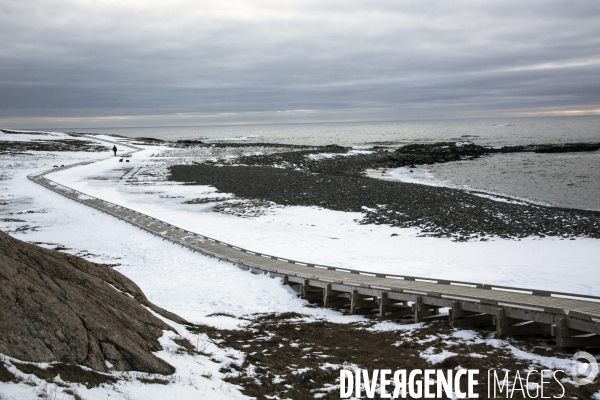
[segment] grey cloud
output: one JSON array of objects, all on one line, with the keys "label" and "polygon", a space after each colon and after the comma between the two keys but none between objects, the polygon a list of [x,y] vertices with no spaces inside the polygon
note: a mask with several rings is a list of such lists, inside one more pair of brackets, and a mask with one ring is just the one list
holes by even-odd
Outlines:
[{"label": "grey cloud", "polygon": [[435,2],[431,1],[349,1],[245,2],[175,1],[164,7],[141,2],[41,0],[30,2],[3,2],[0,9],[0,120],[15,117],[91,117],[121,115],[167,115],[177,113],[214,113],[259,112],[298,109],[337,110],[339,115],[368,115],[370,109],[377,108],[376,116],[391,118],[399,116],[397,109],[416,109],[431,117],[453,113],[512,111],[550,107],[597,107],[600,102],[600,7],[597,2],[540,1],[536,2],[498,1]]}]

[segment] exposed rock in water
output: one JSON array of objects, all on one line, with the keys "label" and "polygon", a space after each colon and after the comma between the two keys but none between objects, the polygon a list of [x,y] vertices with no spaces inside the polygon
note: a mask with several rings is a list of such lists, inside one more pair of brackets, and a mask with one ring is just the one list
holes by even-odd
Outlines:
[{"label": "exposed rock in water", "polygon": [[136,137],[135,140],[149,142],[164,143],[165,141],[161,139],[146,137]]},{"label": "exposed rock in water", "polygon": [[[228,163],[252,166],[274,166],[314,173],[360,175],[367,169],[389,169],[408,166],[413,168],[417,165],[425,165],[451,162],[502,153],[530,152],[543,153],[588,152],[600,149],[600,143],[537,144],[497,147],[483,146],[475,144],[469,141],[455,141],[451,142],[439,142],[427,144],[411,144],[400,147],[392,151],[374,148],[374,153],[345,154],[351,149],[337,146],[324,146],[308,150],[246,156],[240,157]],[[327,153],[330,157],[310,157]]]},{"label": "exposed rock in water", "polygon": [[112,370],[133,370],[151,373],[172,374],[175,370],[172,366],[151,353],[162,349],[157,339],[162,336],[164,330],[174,330],[147,310],[145,306],[178,323],[187,323],[183,319],[150,303],[137,285],[123,275],[107,266],[93,263],[77,257],[46,249],[17,240],[0,231],[0,353],[22,360],[34,362],[59,362],[84,365],[99,371],[108,372],[107,361],[112,365]]},{"label": "exposed rock in water", "polygon": [[[523,146],[512,146],[504,150],[503,152],[520,151],[528,151],[538,153],[557,153],[580,152],[588,152],[595,151],[600,149],[600,143],[567,143],[565,144],[546,144]],[[519,149],[521,147],[524,149]]]},{"label": "exposed rock in water", "polygon": [[430,155],[451,154],[457,154],[474,156],[488,153],[492,151],[492,147],[486,147],[475,144],[471,142],[466,141],[464,142],[439,142],[431,144],[411,144],[403,146],[395,150],[396,153],[411,154],[426,154]]}]

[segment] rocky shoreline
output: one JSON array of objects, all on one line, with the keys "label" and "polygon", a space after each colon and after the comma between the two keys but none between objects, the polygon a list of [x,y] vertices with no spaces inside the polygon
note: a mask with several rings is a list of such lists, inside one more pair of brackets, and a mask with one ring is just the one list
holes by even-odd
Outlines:
[{"label": "rocky shoreline", "polygon": [[[369,152],[348,155],[349,148],[332,145],[318,148],[298,150],[274,154],[249,156],[237,158],[234,163],[252,166],[274,166],[316,173],[362,175],[368,169],[388,169],[408,166],[413,168],[417,165],[426,165],[471,159],[494,154],[523,152],[548,153],[583,152],[597,151],[600,147],[600,143],[541,144],[495,147],[477,145],[470,142],[440,142],[432,144],[412,144],[403,146],[393,150],[379,147],[375,147],[373,152]],[[319,158],[306,156],[323,153],[339,156]]]},{"label": "rocky shoreline", "polygon": [[[473,158],[500,152],[541,152],[594,151],[600,148],[600,144],[592,143],[585,144],[512,146],[495,149],[463,142],[424,145],[406,145],[392,152],[379,149],[371,153],[346,155],[348,148],[330,146],[307,150],[303,149],[274,154],[240,157],[232,161],[170,167],[170,180],[191,184],[215,186],[222,193],[231,193],[240,198],[272,202],[282,205],[316,206],[339,211],[363,212],[364,216],[360,223],[386,224],[396,227],[419,227],[423,236],[448,237],[458,241],[485,240],[489,237],[514,238],[554,236],[564,238],[585,237],[600,238],[600,212],[544,206],[505,198],[497,198],[451,188],[435,187],[409,183],[383,181],[366,177],[361,174],[368,168],[390,168],[447,162]],[[329,157],[310,157],[310,154],[324,154]]]}]

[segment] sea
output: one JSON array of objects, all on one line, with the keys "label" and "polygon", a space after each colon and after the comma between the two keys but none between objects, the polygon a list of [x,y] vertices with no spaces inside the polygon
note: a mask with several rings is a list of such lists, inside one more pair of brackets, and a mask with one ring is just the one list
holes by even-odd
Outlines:
[{"label": "sea", "polygon": [[[93,133],[152,138],[167,140],[199,140],[210,143],[223,142],[246,143],[275,143],[301,145],[324,145],[333,144],[365,149],[375,146],[392,148],[411,143],[431,143],[443,141],[468,141],[480,145],[494,146],[551,143],[600,142],[600,116],[568,116],[564,117],[540,117],[463,119],[391,122],[363,122],[206,126],[137,127],[117,128],[100,128],[77,130]],[[477,159],[415,168],[403,168],[387,173],[387,178],[424,184],[438,185],[478,191],[559,207],[600,210],[600,151],[581,153],[544,154],[528,153],[504,154],[482,157]]]}]

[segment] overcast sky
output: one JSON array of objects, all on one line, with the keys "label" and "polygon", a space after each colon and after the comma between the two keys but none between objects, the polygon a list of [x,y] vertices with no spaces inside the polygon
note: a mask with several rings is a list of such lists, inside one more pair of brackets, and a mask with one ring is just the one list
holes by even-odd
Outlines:
[{"label": "overcast sky", "polygon": [[85,127],[340,120],[380,120],[473,117],[508,115],[600,114],[600,1],[442,1],[266,0],[262,1],[144,0],[0,0],[0,127]]}]

